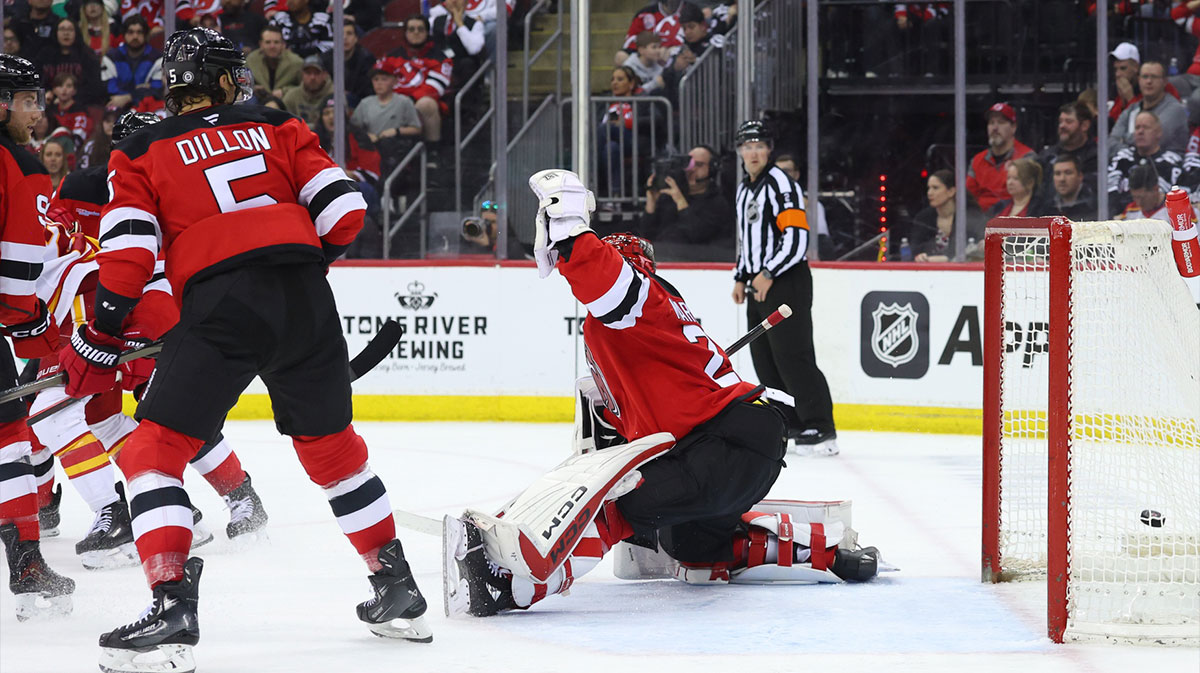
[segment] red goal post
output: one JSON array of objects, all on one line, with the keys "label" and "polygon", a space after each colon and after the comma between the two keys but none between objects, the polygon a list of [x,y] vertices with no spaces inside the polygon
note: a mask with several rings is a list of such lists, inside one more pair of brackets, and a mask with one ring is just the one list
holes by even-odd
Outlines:
[{"label": "red goal post", "polygon": [[1174,265],[1169,225],[1158,221],[1072,223],[1064,218],[996,218],[985,232],[985,268],[982,573],[985,582],[1033,578],[1047,583],[1048,635],[1053,639],[1098,637],[1141,642],[1200,642],[1200,314]]}]

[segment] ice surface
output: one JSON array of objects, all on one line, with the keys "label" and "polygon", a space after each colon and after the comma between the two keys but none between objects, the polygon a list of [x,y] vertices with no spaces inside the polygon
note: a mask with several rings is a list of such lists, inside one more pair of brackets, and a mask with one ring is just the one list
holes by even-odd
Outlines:
[{"label": "ice surface", "polygon": [[[195,653],[201,673],[388,671],[418,672],[751,671],[758,673],[822,670],[922,671],[1085,672],[1200,672],[1199,649],[1095,645],[1054,645],[1045,638],[1043,587],[1034,583],[994,586],[979,584],[980,504],[979,438],[972,437],[844,432],[839,438],[843,454],[835,458],[791,458],[771,497],[854,500],[854,522],[864,545],[875,545],[902,571],[863,585],[760,587],[691,587],[672,581],[626,582],[613,578],[607,561],[574,585],[569,596],[552,598],[530,610],[487,619],[444,619],[441,609],[440,540],[401,530],[404,547],[431,608],[427,615],[436,637],[429,646],[374,638],[355,618],[354,605],[368,596],[365,567],[339,532],[320,490],[307,480],[289,444],[268,422],[231,422],[226,430],[271,515],[269,543],[235,552],[223,538],[202,549],[207,564],[201,582],[201,642]],[[570,426],[542,424],[358,423],[372,450],[372,466],[387,484],[393,506],[431,516],[497,506],[569,452]],[[98,634],[135,618],[149,601],[140,569],[87,573],[72,552],[93,518],[71,486],[64,487],[62,536],[43,543],[52,567],[78,580],[74,615],[65,621],[17,624],[11,594],[0,587],[0,673],[95,672]],[[191,470],[185,476],[190,493],[212,527],[222,532],[228,516],[219,497]]]}]

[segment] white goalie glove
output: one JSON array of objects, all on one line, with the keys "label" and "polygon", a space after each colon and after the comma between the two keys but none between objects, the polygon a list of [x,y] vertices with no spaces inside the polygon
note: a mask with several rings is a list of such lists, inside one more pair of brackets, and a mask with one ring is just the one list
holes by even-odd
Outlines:
[{"label": "white goalie glove", "polygon": [[569,170],[551,169],[538,172],[529,178],[529,185],[540,203],[536,219],[536,229],[534,247],[534,254],[540,278],[546,278],[553,269],[558,259],[558,251],[553,248],[555,244],[590,230],[590,218],[596,207],[593,193],[585,187],[577,175]]}]

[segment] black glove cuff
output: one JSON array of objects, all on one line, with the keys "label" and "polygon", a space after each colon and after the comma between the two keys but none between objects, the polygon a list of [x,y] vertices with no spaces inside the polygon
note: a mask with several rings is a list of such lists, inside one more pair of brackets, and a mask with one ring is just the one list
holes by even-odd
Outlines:
[{"label": "black glove cuff", "polygon": [[123,326],[125,319],[139,301],[140,297],[132,298],[121,295],[109,290],[102,285],[97,286],[94,308],[95,315],[94,322],[96,330],[112,336],[120,336],[123,331]]}]

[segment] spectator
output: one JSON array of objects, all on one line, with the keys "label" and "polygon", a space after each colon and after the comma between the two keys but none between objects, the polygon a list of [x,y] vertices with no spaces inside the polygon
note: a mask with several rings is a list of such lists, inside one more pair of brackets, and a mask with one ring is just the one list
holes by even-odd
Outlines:
[{"label": "spectator", "polygon": [[50,137],[40,148],[40,158],[50,177],[52,185],[51,198],[55,195],[64,178],[70,171],[70,163],[74,161],[73,153],[74,149],[73,144],[68,136],[57,135]]},{"label": "spectator", "polygon": [[1077,165],[1081,166],[1085,181],[1089,176],[1094,182],[1098,170],[1097,147],[1090,135],[1093,118],[1087,106],[1077,100],[1062,105],[1059,109],[1058,128],[1058,143],[1044,148],[1038,158],[1043,168],[1043,172],[1048,188],[1052,179],[1056,158],[1064,153],[1072,155]]},{"label": "spectator", "polygon": [[[717,154],[710,148],[700,144],[689,152],[690,161],[684,173],[686,184],[679,185],[675,177],[651,175],[646,184],[646,199],[639,233],[654,243],[722,244],[718,259],[728,258],[728,246],[734,236],[732,204],[718,191],[713,164]],[[662,190],[654,187],[657,177],[662,177]],[[693,258],[688,261],[703,261]]]},{"label": "spectator", "polygon": [[114,30],[116,25],[109,13],[102,0],[84,0],[80,13],[79,28],[80,34],[85,36],[88,46],[98,55],[103,55],[111,48],[117,47],[121,42],[119,30]]},{"label": "spectator", "polygon": [[1031,149],[1016,139],[1017,117],[1014,108],[1007,103],[1001,102],[993,105],[986,113],[989,148],[980,152],[973,157],[968,172],[966,187],[968,191],[976,200],[981,210],[988,210],[1000,200],[1009,197],[1006,188],[1008,162],[1032,153]]},{"label": "spectator", "polygon": [[68,72],[61,72],[51,81],[52,104],[45,113],[52,118],[51,123],[51,128],[62,127],[75,138],[78,145],[82,145],[91,134],[93,122],[87,110],[76,99],[77,86],[78,80],[74,75]]},{"label": "spectator", "polygon": [[[1175,86],[1182,101],[1193,100],[1200,104],[1200,46],[1197,47],[1191,63],[1185,72],[1170,78],[1170,83]],[[1188,0],[1178,3],[1171,11],[1171,16],[1185,33],[1193,37],[1200,37],[1200,21],[1197,21],[1197,12],[1200,12],[1200,0]],[[1200,120],[1193,120],[1193,123],[1200,123]]]},{"label": "spectator", "polygon": [[645,7],[636,14],[628,30],[622,49],[615,54],[613,63],[618,66],[623,65],[628,56],[636,51],[636,36],[646,30],[657,33],[662,39],[664,48],[674,53],[683,43],[683,38],[680,14],[683,7],[688,6],[700,13],[701,20],[705,23],[707,33],[707,21],[703,17],[703,13],[691,3],[683,0],[661,0]]},{"label": "spectator", "polygon": [[350,17],[354,19],[356,25],[365,33],[381,25],[383,14],[383,2],[379,0],[348,0],[344,6],[344,17]]},{"label": "spectator", "polygon": [[[479,218],[464,218],[458,252],[462,254],[496,255],[499,230],[498,214],[499,204],[488,199],[481,204]],[[513,227],[507,227],[507,259],[532,259],[532,245],[521,243]]]},{"label": "spectator", "polygon": [[1131,199],[1127,207],[1116,218],[1124,220],[1155,219],[1170,223],[1170,219],[1165,206],[1165,194],[1170,189],[1163,189],[1161,177],[1155,170],[1153,164],[1143,163],[1132,168],[1127,179]]},{"label": "spectator", "polygon": [[1090,112],[1093,120],[1098,118],[1099,114],[1098,101],[1098,93],[1095,87],[1090,87],[1080,92],[1077,101],[1084,104]]},{"label": "spectator", "polygon": [[[122,25],[126,23],[135,15],[140,15],[147,23],[150,28],[149,36],[164,33],[164,15],[163,0],[121,0],[119,11]],[[181,18],[177,12],[177,19]]]},{"label": "spectator", "polygon": [[305,60],[289,49],[283,39],[282,29],[272,23],[264,28],[259,39],[259,48],[251,52],[247,57],[247,65],[250,69],[254,79],[256,96],[261,99],[268,96],[280,98],[299,85]]},{"label": "spectator", "polygon": [[6,26],[4,29],[4,53],[14,55],[18,55],[21,50],[21,45],[20,38],[14,29]]},{"label": "spectator", "polygon": [[455,60],[456,65],[460,65],[462,59],[475,58],[484,50],[486,37],[484,23],[474,18],[466,13],[466,0],[446,0],[443,3],[432,8],[429,13],[432,38],[439,49],[451,55]]},{"label": "spectator", "polygon": [[[469,0],[465,11],[467,16],[483,23],[484,27],[485,43],[484,48],[489,55],[495,54],[495,42],[494,37],[497,20],[496,16],[499,0]],[[516,0],[505,0],[506,9],[511,19]]]},{"label": "spectator", "polygon": [[[909,232],[910,246],[914,254],[913,262],[947,262],[953,259],[957,252],[954,230],[956,222],[956,184],[953,172],[942,168],[928,176],[926,194],[928,206],[917,212],[913,219]],[[979,240],[984,218],[978,210],[968,207],[966,218],[968,235]]]},{"label": "spectator", "polygon": [[[51,48],[56,44],[55,37],[56,27],[60,18],[51,11],[53,0],[29,0],[23,12],[19,9],[13,14],[9,25],[14,29],[22,49],[20,56],[33,60],[46,48]],[[5,19],[9,21],[9,15],[6,10]]]},{"label": "spectator", "polygon": [[[373,94],[370,75],[375,59],[366,49],[359,45],[357,27],[352,17],[344,17],[344,29],[345,89],[348,99],[348,106],[353,107],[361,100]],[[333,63],[334,55],[332,51],[321,54],[323,65],[328,73],[334,72]]]},{"label": "spectator", "polygon": [[386,57],[376,63],[376,68],[391,71],[397,78],[395,91],[412,99],[421,118],[424,139],[432,143],[440,142],[442,116],[448,114],[449,106],[441,99],[453,78],[453,59],[436,50],[434,43],[429,38],[429,20],[418,14],[409,17],[405,22],[405,44],[388,53]]},{"label": "spectator", "polygon": [[248,54],[253,51],[260,42],[260,37],[267,24],[266,19],[260,14],[248,8],[245,0],[221,0],[221,33]]},{"label": "spectator", "polygon": [[1059,153],[1052,164],[1053,175],[1052,179],[1054,192],[1053,198],[1049,200],[1040,215],[1061,215],[1075,221],[1089,221],[1097,218],[1097,205],[1093,183],[1086,180],[1084,170],[1078,157],[1070,153]]},{"label": "spectator", "polygon": [[274,109],[283,110],[285,109],[282,99],[278,97],[269,94],[260,98],[260,104],[266,107],[270,107]]},{"label": "spectator", "polygon": [[372,143],[381,144],[381,153],[403,155],[412,143],[408,142],[402,146],[391,139],[412,139],[420,136],[422,132],[420,117],[411,99],[395,93],[395,75],[387,70],[372,67],[371,81],[375,95],[363,99],[355,109],[350,121],[353,126],[363,131]]},{"label": "spectator", "polygon": [[1165,68],[1162,63],[1155,61],[1148,61],[1142,64],[1138,79],[1141,90],[1141,99],[1135,102],[1123,111],[1111,130],[1109,138],[1109,158],[1111,159],[1117,152],[1133,143],[1134,127],[1138,114],[1144,111],[1153,112],[1161,125],[1163,135],[1162,143],[1165,148],[1174,152],[1183,152],[1186,146],[1188,133],[1187,111],[1180,101],[1165,91]]},{"label": "spectator", "polygon": [[1132,169],[1141,163],[1153,166],[1164,194],[1179,180],[1183,173],[1183,161],[1179,154],[1161,147],[1162,127],[1154,112],[1141,112],[1136,116],[1133,146],[1120,150],[1111,161],[1108,168],[1109,216],[1122,212],[1131,201],[1130,178]]},{"label": "spectator", "polygon": [[627,56],[624,65],[632,69],[643,84],[642,88],[645,93],[650,93],[662,88],[664,84],[662,74],[667,60],[661,37],[650,30],[640,32],[635,41],[636,52]]},{"label": "spectator", "polygon": [[1138,92],[1137,83],[1140,64],[1140,53],[1136,46],[1128,42],[1122,42],[1110,53],[1114,58],[1112,69],[1115,84],[1113,97],[1110,103],[1108,112],[1111,122],[1115,122],[1126,109],[1140,98]]},{"label": "spectator", "polygon": [[125,23],[123,30],[124,44],[109,51],[107,56],[114,66],[115,75],[107,81],[108,107],[123,108],[131,104],[136,104],[149,95],[162,93],[161,70],[155,67],[162,57],[161,52],[147,44],[149,25],[140,14],[134,14]]},{"label": "spectator", "polygon": [[100,72],[100,63],[95,54],[81,42],[76,24],[70,20],[65,18],[58,21],[56,27],[56,41],[53,45],[43,48],[34,62],[41,66],[43,81],[52,81],[57,74],[64,72],[74,74],[79,85],[78,98],[82,105],[103,104],[106,99]]},{"label": "spectator", "polygon": [[304,60],[301,85],[293,88],[282,97],[286,110],[300,117],[313,128],[318,124],[326,98],[333,92],[333,85],[319,55],[315,54],[309,56]]},{"label": "spectator", "polygon": [[1041,165],[1032,156],[1011,161],[1007,168],[1006,188],[1011,198],[997,202],[989,211],[989,217],[1001,217],[1005,216],[1024,217],[1039,214],[1043,208],[1040,202],[1040,193],[1043,182]]},{"label": "spectator", "polygon": [[334,41],[330,15],[325,12],[314,12],[310,7],[310,0],[287,0],[287,11],[276,13],[272,19],[272,23],[280,28],[284,41],[290,50],[304,58],[332,50]]},{"label": "spectator", "polygon": [[[625,101],[613,101],[601,115],[597,135],[598,191],[608,195],[622,192],[629,187],[623,181],[627,172],[625,166],[626,160],[636,160],[633,156],[634,118],[634,105]],[[640,94],[640,81],[631,68],[622,65],[614,69],[610,81],[610,95],[614,97],[631,97]],[[654,148],[647,148],[648,142],[641,144],[640,150],[653,153]],[[649,115],[643,113],[638,121],[649,121]]]},{"label": "spectator", "polygon": [[84,144],[80,150],[76,168],[82,169],[94,166],[105,166],[108,162],[112,144],[111,139],[114,125],[117,118],[117,109],[107,108],[99,124]]}]

